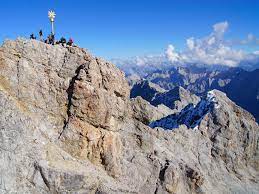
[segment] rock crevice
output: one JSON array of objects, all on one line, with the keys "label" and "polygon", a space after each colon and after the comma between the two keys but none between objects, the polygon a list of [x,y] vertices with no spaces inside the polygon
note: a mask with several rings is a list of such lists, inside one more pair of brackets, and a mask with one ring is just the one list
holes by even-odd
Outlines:
[{"label": "rock crevice", "polygon": [[67,118],[68,119],[64,120],[64,125],[61,133],[60,134],[59,139],[62,135],[62,134],[67,127],[67,126],[72,115],[71,108],[72,104],[72,100],[74,93],[75,88],[75,84],[77,80],[81,80],[79,79],[79,75],[80,71],[84,69],[85,68],[85,64],[83,64],[81,65],[77,68],[75,72],[75,76],[73,77],[72,78],[69,84],[69,86],[67,90],[66,89],[67,95]]}]

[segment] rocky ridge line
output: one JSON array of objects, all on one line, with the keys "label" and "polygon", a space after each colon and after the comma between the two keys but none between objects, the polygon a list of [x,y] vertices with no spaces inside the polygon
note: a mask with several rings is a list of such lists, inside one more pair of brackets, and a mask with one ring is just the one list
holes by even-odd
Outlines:
[{"label": "rocky ridge line", "polygon": [[152,129],[144,122],[145,118],[151,118],[146,111],[155,111],[159,110],[147,103],[137,100],[137,104],[129,99],[130,89],[123,73],[112,64],[101,59],[92,56],[87,50],[75,47],[52,46],[34,40],[18,39],[14,41],[6,41],[0,49],[0,172],[0,193],[128,193],[255,193],[259,190],[258,181],[258,126],[251,115],[236,105],[221,93],[215,93],[216,98],[221,106],[217,109],[213,109],[206,114],[198,125],[198,130],[193,130],[184,125],[172,131],[166,131],[160,128]]}]

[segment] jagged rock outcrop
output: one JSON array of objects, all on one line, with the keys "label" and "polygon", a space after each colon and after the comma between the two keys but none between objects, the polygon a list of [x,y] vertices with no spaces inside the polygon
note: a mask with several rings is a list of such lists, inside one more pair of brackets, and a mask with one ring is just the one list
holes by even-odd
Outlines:
[{"label": "jagged rock outcrop", "polygon": [[160,104],[163,104],[168,107],[179,112],[189,104],[191,104],[195,105],[199,102],[200,98],[197,96],[193,94],[192,94],[187,90],[179,86],[178,86],[173,89],[168,91],[169,92],[158,93],[154,98],[152,101],[152,104],[156,106]]},{"label": "jagged rock outcrop", "polygon": [[162,127],[166,129],[176,129],[183,124],[189,128],[200,131],[202,135],[207,136],[210,140],[212,145],[211,150],[211,156],[218,160],[224,161],[227,170],[233,172],[237,178],[241,180],[245,176],[244,167],[251,165],[257,170],[258,170],[258,148],[258,125],[252,115],[235,104],[223,93],[217,90],[208,92],[206,99],[202,99],[197,106],[190,106],[181,112],[161,119],[150,124],[153,127]]},{"label": "jagged rock outcrop", "polygon": [[162,118],[167,116],[173,114],[175,111],[162,104],[156,107],[152,105],[147,101],[142,98],[143,97],[138,96],[138,97],[131,99],[131,102],[133,111],[134,115],[133,113],[134,118],[138,120],[147,125],[151,122]]},{"label": "jagged rock outcrop", "polygon": [[[212,110],[220,108],[220,106],[218,100],[219,96],[223,97],[226,95],[225,94],[215,90],[208,92],[208,93],[206,98],[201,100],[197,105],[197,106],[190,104],[184,108],[181,112],[167,116],[151,123],[150,126],[154,128],[155,127],[162,127],[162,128],[171,130],[179,127],[179,125],[185,125],[189,128],[194,128],[199,126],[203,118]],[[223,108],[228,108],[228,105]]]},{"label": "jagged rock outcrop", "polygon": [[191,103],[195,105],[199,102],[200,98],[194,94],[191,93],[187,90],[180,86],[177,86],[172,89],[168,91],[161,88],[161,87],[146,80],[145,80],[137,82],[133,87],[132,87],[130,96],[133,98],[139,96],[151,103],[154,106],[162,105],[166,106],[171,109],[175,112],[179,112],[180,111],[189,104]]},{"label": "jagged rock outcrop", "polygon": [[130,97],[133,98],[138,97],[136,96],[141,96],[141,97],[149,102],[152,102],[157,93],[161,93],[166,92],[166,90],[161,88],[161,87],[146,80],[142,80],[138,82],[132,87],[130,94]]},{"label": "jagged rock outcrop", "polygon": [[[13,184],[7,187],[8,180],[20,178],[31,184],[38,184],[40,178],[46,187],[36,192],[51,191],[63,191],[59,188],[64,183],[56,182],[61,177],[70,179],[66,186],[73,188],[78,181],[83,184],[85,177],[75,166],[81,164],[73,162],[69,165],[69,160],[86,160],[102,167],[112,176],[117,176],[121,170],[120,160],[121,154],[121,139],[118,132],[120,124],[128,113],[129,99],[129,87],[121,71],[113,65],[102,60],[91,56],[86,50],[74,47],[51,46],[37,41],[19,39],[15,41],[8,41],[1,47],[0,54],[1,64],[0,81],[2,100],[1,114],[2,144],[8,148],[12,142],[16,144],[11,146],[26,150],[22,153],[30,156],[26,164],[32,167],[9,166],[17,172],[27,169],[28,178],[20,174],[1,177],[3,181],[3,187],[8,191],[21,190]],[[26,159],[25,155],[19,158],[14,152],[4,156],[2,169],[9,168],[8,160]],[[14,107],[11,112],[4,112],[7,106]],[[26,138],[17,140],[23,133],[27,133]],[[34,151],[30,153],[27,146],[34,147]],[[66,166],[60,169],[55,167],[60,164]],[[79,176],[80,180],[74,180],[73,176]],[[71,175],[65,175],[73,170]],[[95,173],[97,178],[99,173]],[[18,114],[23,116],[14,116]]]},{"label": "jagged rock outcrop", "polygon": [[[259,68],[252,71],[247,71],[239,67],[230,68],[218,70],[207,67],[201,67],[193,65],[189,65],[185,67],[175,67],[165,68],[151,72],[147,75],[141,77],[142,79],[145,78],[146,82],[151,82],[157,86],[166,90],[171,90],[178,86],[182,87],[194,94],[202,96],[212,89],[216,89],[222,91],[227,94],[230,99],[243,108],[247,110],[254,115],[258,123],[259,119],[259,98],[257,98],[259,91]],[[131,74],[127,75],[128,80],[131,80]],[[240,88],[242,88],[242,92],[240,92]],[[131,84],[135,82],[130,81]]]},{"label": "jagged rock outcrop", "polygon": [[237,106],[226,97],[222,98],[225,106],[232,108],[224,109],[222,113],[207,113],[199,124],[197,130],[193,130],[184,125],[172,131],[167,131],[159,128],[153,129],[141,121],[146,110],[154,111],[154,107],[140,105],[144,102],[130,102],[130,89],[123,73],[112,64],[91,55],[86,50],[75,47],[63,47],[59,45],[54,46],[33,40],[18,39],[14,41],[6,41],[0,49],[0,189],[0,193],[135,193],[255,193],[259,190],[258,161],[258,126],[251,115]]}]

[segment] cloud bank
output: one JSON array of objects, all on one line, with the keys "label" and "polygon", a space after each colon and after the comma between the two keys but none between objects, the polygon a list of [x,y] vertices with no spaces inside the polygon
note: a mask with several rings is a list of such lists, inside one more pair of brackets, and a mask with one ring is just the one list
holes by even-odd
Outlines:
[{"label": "cloud bank", "polygon": [[[200,39],[197,39],[193,37],[186,39],[186,50],[181,53],[174,53],[174,56],[178,56],[177,61],[179,63],[192,63],[210,65],[223,65],[233,67],[237,66],[244,60],[258,57],[256,53],[257,52],[248,54],[242,50],[233,49],[233,45],[259,45],[259,39],[252,34],[248,34],[247,38],[244,40],[235,40],[237,41],[229,40],[225,40],[224,37],[229,27],[228,21],[224,21],[213,25],[213,31],[207,36]],[[168,52],[165,53],[169,61],[176,62],[176,60],[172,61],[172,54],[168,55]],[[174,48],[171,44],[170,46]]]},{"label": "cloud bank", "polygon": [[174,46],[170,44],[169,46],[168,44],[168,46],[165,53],[167,57],[167,59],[171,62],[176,62],[180,60],[181,59],[179,54],[175,52],[175,50]]},{"label": "cloud bank", "polygon": [[229,23],[226,21],[215,23],[212,27],[212,32],[208,35],[204,37],[200,38],[191,37],[186,40],[186,48],[181,52],[177,52],[173,44],[168,45],[164,53],[157,55],[153,55],[140,57],[136,57],[132,59],[122,60],[114,62],[117,64],[121,64],[119,66],[127,65],[127,69],[129,66],[129,64],[144,67],[152,67],[152,68],[164,66],[175,65],[185,65],[192,64],[213,66],[214,65],[233,67],[246,64],[253,65],[259,62],[259,51],[255,51],[252,53],[247,53],[243,50],[233,48],[237,46],[252,45],[259,45],[259,39],[252,34],[248,34],[244,40],[226,40],[225,35],[229,28]]},{"label": "cloud bank", "polygon": [[235,66],[245,57],[245,53],[241,50],[235,50],[228,46],[224,40],[224,36],[227,31],[229,26],[228,22],[224,22],[218,23],[213,26],[213,32],[208,36],[201,39],[196,39],[192,37],[186,40],[187,50],[180,54],[182,62],[187,63],[199,63],[209,65],[218,65]]}]

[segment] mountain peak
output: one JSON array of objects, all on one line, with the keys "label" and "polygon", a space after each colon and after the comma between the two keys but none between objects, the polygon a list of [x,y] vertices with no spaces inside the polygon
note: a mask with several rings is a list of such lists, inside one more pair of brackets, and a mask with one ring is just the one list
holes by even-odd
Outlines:
[{"label": "mountain peak", "polygon": [[[63,47],[59,45],[50,45],[34,40],[19,39],[14,41],[7,41],[0,49],[0,145],[1,156],[0,192],[7,193],[105,193],[113,194],[124,193],[225,193],[230,191],[242,193],[255,193],[258,189],[258,162],[257,158],[258,150],[258,126],[250,114],[233,103],[222,93],[215,90],[209,93],[205,99],[199,100],[197,105],[189,105],[178,113],[168,116],[168,118],[178,118],[178,124],[183,124],[172,131],[165,130],[160,128],[154,129],[147,126],[152,119],[159,119],[171,113],[171,109],[160,106],[156,107],[140,98],[130,100],[130,88],[123,73],[114,65],[102,59],[92,56],[87,50],[76,47]],[[159,92],[149,83],[145,83],[149,91],[154,91],[151,96],[163,94],[171,91]],[[185,92],[180,86],[173,91],[184,100]],[[197,126],[199,130],[190,130],[190,128]]]},{"label": "mountain peak", "polygon": [[[218,90],[210,90],[207,94],[205,98],[201,99],[197,105],[190,104],[184,108],[181,112],[168,116],[157,121],[152,122],[150,125],[152,128],[157,127],[161,127],[167,129],[171,129],[178,128],[182,124],[186,125],[189,128],[198,129],[203,120],[208,118],[208,114],[212,120],[218,119],[218,121],[222,122],[223,127],[227,122],[231,122],[232,116],[239,117],[240,115],[235,114],[235,112],[242,113],[243,118],[244,116],[248,120],[255,121],[254,117],[249,113],[239,107],[226,96],[226,94]],[[228,116],[226,120],[222,120],[227,114]],[[236,121],[239,118],[235,118]]]}]

